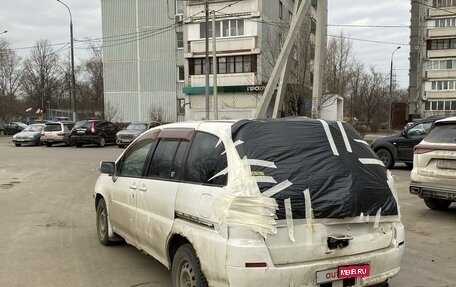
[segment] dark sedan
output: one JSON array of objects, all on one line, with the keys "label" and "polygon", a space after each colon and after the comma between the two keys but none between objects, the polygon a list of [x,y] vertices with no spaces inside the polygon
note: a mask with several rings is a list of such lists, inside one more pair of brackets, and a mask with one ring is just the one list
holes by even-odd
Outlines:
[{"label": "dark sedan", "polygon": [[76,147],[80,147],[86,144],[95,144],[100,147],[104,147],[105,145],[110,143],[115,144],[116,142],[116,135],[118,131],[118,127],[112,123],[108,121],[102,120],[84,120],[76,123],[73,128],[71,134],[70,140]]}]

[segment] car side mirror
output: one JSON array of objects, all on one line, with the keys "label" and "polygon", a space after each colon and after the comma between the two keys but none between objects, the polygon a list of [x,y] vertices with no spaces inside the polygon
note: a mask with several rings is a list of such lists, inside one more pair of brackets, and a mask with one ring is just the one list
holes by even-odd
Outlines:
[{"label": "car side mirror", "polygon": [[407,138],[407,134],[406,130],[403,130],[401,133],[401,134],[403,137]]},{"label": "car side mirror", "polygon": [[115,174],[115,163],[113,162],[101,162],[100,164],[99,171],[104,174],[109,174],[107,175],[111,176]]}]

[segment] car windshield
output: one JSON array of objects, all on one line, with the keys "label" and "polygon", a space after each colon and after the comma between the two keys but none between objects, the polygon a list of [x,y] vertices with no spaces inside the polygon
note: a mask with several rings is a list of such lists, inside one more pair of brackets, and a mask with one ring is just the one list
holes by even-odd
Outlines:
[{"label": "car windshield", "polygon": [[146,124],[133,123],[129,125],[128,125],[126,129],[129,130],[146,130],[147,128]]},{"label": "car windshield", "polygon": [[44,127],[44,131],[60,131],[61,129],[61,125],[59,124],[48,124]]},{"label": "car windshield", "polygon": [[37,132],[42,131],[43,127],[43,125],[31,125],[27,126],[24,130],[25,131],[33,132]]},{"label": "car windshield", "polygon": [[435,143],[456,143],[456,123],[450,123],[446,124],[441,124],[437,125],[431,130],[426,138],[427,143],[428,142]]},{"label": "car windshield", "polygon": [[21,122],[13,122],[16,124],[20,127],[24,129],[28,126],[27,125]]}]

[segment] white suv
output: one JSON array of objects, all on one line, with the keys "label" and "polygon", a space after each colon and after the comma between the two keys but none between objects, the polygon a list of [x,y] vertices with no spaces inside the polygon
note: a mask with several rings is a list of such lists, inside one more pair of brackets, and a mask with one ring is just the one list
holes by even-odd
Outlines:
[{"label": "white suv", "polygon": [[400,220],[399,206],[393,180],[382,163],[351,126],[345,123],[299,118],[273,120],[212,121],[189,123],[177,123],[157,127],[145,132],[134,141],[115,162],[102,162],[100,168],[101,174],[96,184],[94,193],[99,241],[106,246],[120,238],[151,255],[171,270],[173,286],[287,286],[380,286],[399,272],[404,248],[404,228]]},{"label": "white suv", "polygon": [[411,173],[410,193],[417,195],[422,198],[427,206],[432,209],[443,210],[448,208],[452,202],[456,202],[456,117],[449,117],[435,122],[428,135],[414,149],[414,166]]}]

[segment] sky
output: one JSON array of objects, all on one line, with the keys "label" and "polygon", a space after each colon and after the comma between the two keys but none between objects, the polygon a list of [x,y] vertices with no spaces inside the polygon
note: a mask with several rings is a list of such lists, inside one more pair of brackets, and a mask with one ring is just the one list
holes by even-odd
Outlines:
[{"label": "sky", "polygon": [[[373,66],[378,71],[389,74],[392,53],[398,46],[402,47],[394,53],[393,61],[397,84],[401,88],[406,89],[408,85],[409,50],[410,0],[328,0],[328,39],[333,36],[339,36],[342,31],[346,36],[351,38],[353,45],[353,56],[367,67]],[[70,18],[67,8],[56,0],[1,0],[0,17],[0,32],[7,30],[7,34],[1,34],[0,38],[6,39],[9,43],[21,56],[26,57],[38,40],[47,38],[54,46],[55,50],[62,49],[61,53],[68,55],[70,37],[69,26]],[[87,56],[87,45],[84,40],[101,38],[101,0],[61,0],[70,7],[72,13],[75,44],[75,61],[77,62]],[[400,26],[398,27],[384,27],[386,26]],[[154,1],[166,1],[164,0],[150,0]]]}]

